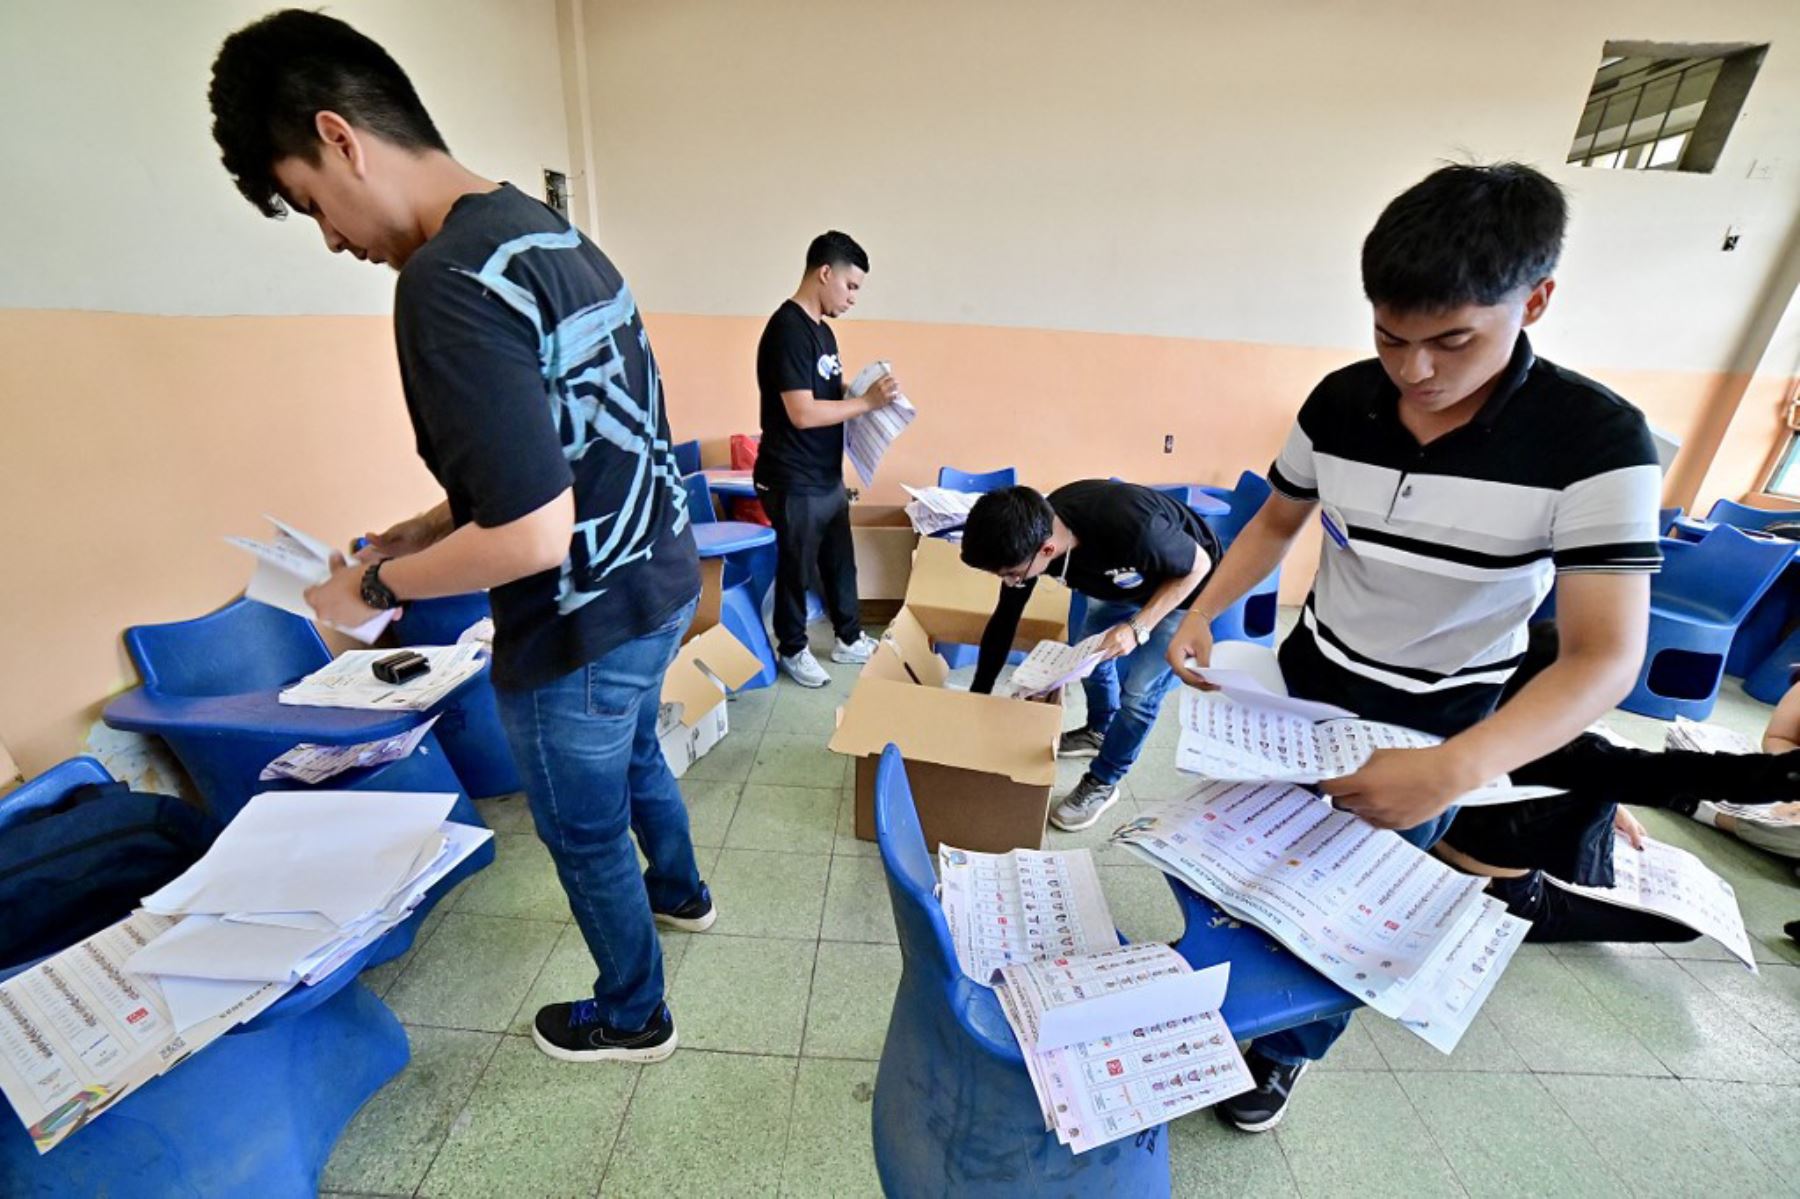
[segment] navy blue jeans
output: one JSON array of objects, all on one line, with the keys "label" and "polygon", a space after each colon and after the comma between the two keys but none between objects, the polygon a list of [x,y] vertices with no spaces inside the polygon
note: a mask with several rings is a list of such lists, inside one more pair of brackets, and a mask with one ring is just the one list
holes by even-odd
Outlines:
[{"label": "navy blue jeans", "polygon": [[[1322,1058],[1349,1025],[1352,1013],[1322,1018],[1309,1023],[1258,1038],[1251,1043],[1251,1051],[1266,1059],[1288,1065]],[[1434,819],[1408,829],[1396,830],[1402,838],[1423,849],[1428,849],[1438,841],[1454,819],[1457,809],[1453,807]]]},{"label": "navy blue jeans", "polygon": [[[1166,659],[1167,648],[1187,612],[1177,609],[1155,626],[1147,642],[1129,655],[1101,663],[1082,683],[1087,703],[1087,727],[1105,735],[1102,747],[1087,772],[1109,786],[1117,784],[1135,763],[1158,716],[1162,702],[1175,679]],[[1135,604],[1090,600],[1080,638],[1097,635],[1136,616],[1140,610]]]},{"label": "navy blue jeans", "polygon": [[[691,601],[658,629],[620,645],[579,670],[534,690],[498,693],[500,716],[522,777],[538,833],[550,853],[580,929],[600,972],[593,991],[602,1020],[614,1028],[637,1031],[657,1016],[664,997],[662,954],[651,912],[676,910],[702,892],[684,800],[661,752],[656,729],[662,682],[696,607]],[[650,865],[640,874],[632,834]]]}]

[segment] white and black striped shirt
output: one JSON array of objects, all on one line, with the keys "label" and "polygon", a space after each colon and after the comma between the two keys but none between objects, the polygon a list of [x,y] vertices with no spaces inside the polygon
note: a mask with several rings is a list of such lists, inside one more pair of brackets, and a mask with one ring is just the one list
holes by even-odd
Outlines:
[{"label": "white and black striped shirt", "polygon": [[1657,523],[1662,478],[1649,428],[1638,409],[1591,380],[1534,357],[1524,335],[1492,395],[1469,423],[1423,446],[1398,420],[1398,393],[1377,359],[1361,362],[1328,375],[1308,398],[1269,476],[1273,488],[1290,499],[1320,502],[1327,526],[1318,574],[1298,631],[1363,699],[1350,705],[1369,718],[1396,720],[1424,706],[1475,698],[1460,688],[1490,694],[1478,705],[1485,710],[1525,655],[1527,622],[1560,572],[1654,572],[1661,563]]}]

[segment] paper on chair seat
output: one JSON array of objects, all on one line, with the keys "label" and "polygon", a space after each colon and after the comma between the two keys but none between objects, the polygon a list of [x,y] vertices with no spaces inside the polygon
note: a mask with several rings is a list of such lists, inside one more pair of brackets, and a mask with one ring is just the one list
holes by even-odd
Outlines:
[{"label": "paper on chair seat", "polygon": [[385,739],[344,746],[328,746],[305,743],[296,745],[273,760],[258,774],[259,782],[285,777],[313,785],[353,769],[361,769],[400,760],[409,756],[431,731],[439,716],[435,715],[415,728]]},{"label": "paper on chair seat", "polygon": [[183,1032],[249,999],[269,984],[261,981],[227,980],[169,976],[156,979],[177,1031]]},{"label": "paper on chair seat", "polygon": [[227,921],[214,916],[194,915],[184,919],[126,960],[127,968],[138,973],[220,980],[255,980],[267,982],[288,982],[295,976],[295,966],[331,943],[340,934],[336,928],[323,931]]},{"label": "paper on chair seat", "polygon": [[400,684],[389,684],[373,676],[373,662],[390,654],[388,650],[350,650],[278,694],[279,702],[290,705],[350,708],[390,711],[422,711],[435,705],[485,666],[485,648],[479,641],[439,647],[418,647],[414,650],[429,660],[430,671]]}]

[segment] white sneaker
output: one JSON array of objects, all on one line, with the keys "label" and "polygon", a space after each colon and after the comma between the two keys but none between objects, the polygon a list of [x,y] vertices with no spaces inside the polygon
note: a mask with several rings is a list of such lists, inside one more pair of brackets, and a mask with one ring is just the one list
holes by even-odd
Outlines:
[{"label": "white sneaker", "polygon": [[830,656],[832,661],[842,664],[866,664],[870,659],[878,644],[876,640],[865,633],[854,643],[847,643],[837,640]]},{"label": "white sneaker", "polygon": [[779,663],[783,671],[799,685],[810,688],[818,688],[826,686],[831,682],[831,677],[817,660],[809,649],[804,649],[792,656],[783,656],[779,658]]}]

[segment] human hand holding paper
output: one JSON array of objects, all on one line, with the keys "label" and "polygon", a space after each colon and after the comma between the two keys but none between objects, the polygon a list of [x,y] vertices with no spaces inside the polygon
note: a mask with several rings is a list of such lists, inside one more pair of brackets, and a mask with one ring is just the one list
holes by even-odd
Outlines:
[{"label": "human hand holding paper", "polygon": [[1213,647],[1213,640],[1209,622],[1204,613],[1194,612],[1183,619],[1166,652],[1166,658],[1177,677],[1185,684],[1204,691],[1216,690],[1215,686],[1204,679],[1198,672],[1210,665]]},{"label": "human hand holding paper", "polygon": [[345,629],[356,629],[382,616],[382,611],[370,607],[361,599],[361,583],[365,566],[361,563],[346,563],[341,555],[333,554],[331,574],[325,581],[306,589],[303,597],[323,623]]},{"label": "human hand holding paper", "polygon": [[1438,816],[1465,793],[1481,785],[1484,780],[1470,776],[1458,753],[1447,745],[1413,749],[1376,749],[1362,768],[1348,775],[1321,780],[1319,787],[1341,809],[1355,813],[1372,826],[1385,829],[1407,829]]}]

